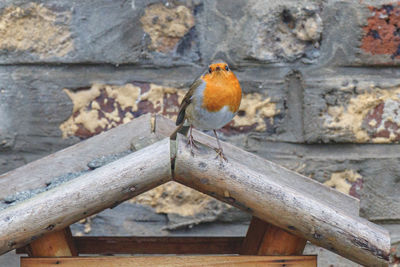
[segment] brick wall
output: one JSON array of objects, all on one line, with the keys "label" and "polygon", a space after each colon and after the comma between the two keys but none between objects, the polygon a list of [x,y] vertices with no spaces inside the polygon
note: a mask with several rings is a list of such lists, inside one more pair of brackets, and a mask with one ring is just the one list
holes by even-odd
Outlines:
[{"label": "brick wall", "polygon": [[[236,0],[202,1],[150,1],[128,0],[72,1],[50,0],[46,1],[7,0],[0,2],[0,174],[149,112],[158,113],[175,118],[178,104],[190,84],[212,59],[224,58],[240,79],[244,93],[239,115],[221,131],[221,138],[360,199],[361,215],[372,221],[383,224],[392,231],[393,255],[400,258],[400,250],[394,246],[400,243],[400,76],[400,5],[387,1],[287,1]],[[138,201],[160,212],[188,217],[207,212],[195,205],[200,202],[211,211],[213,200],[204,200],[183,188],[161,189],[168,193],[152,192]],[[179,208],[181,202],[188,203],[186,209]],[[177,189],[181,194],[170,193]],[[169,208],[163,209],[167,201]]]}]

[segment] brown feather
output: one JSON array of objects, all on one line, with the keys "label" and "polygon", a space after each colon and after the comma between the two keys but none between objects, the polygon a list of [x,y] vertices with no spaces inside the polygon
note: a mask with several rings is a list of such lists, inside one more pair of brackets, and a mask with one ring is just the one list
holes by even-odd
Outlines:
[{"label": "brown feather", "polygon": [[193,82],[185,96],[182,101],[180,105],[180,106],[177,118],[176,123],[177,126],[184,123],[185,117],[185,113],[186,109],[191,102],[191,97],[192,97],[194,93],[196,88],[200,86],[203,81],[199,78]]}]

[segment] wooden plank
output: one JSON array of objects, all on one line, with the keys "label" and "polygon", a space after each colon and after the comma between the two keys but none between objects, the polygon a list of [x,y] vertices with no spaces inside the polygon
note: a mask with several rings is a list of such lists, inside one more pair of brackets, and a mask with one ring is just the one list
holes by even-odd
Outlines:
[{"label": "wooden plank", "polygon": [[266,230],[260,245],[257,255],[300,255],[302,254],[307,242],[307,240],[287,232],[280,228],[268,223],[264,222],[266,226]]},{"label": "wooden plank", "polygon": [[241,254],[246,255],[301,255],[308,240],[301,238],[289,233],[278,227],[263,221],[256,217],[253,217],[250,224],[245,238],[242,245]]},{"label": "wooden plank", "polygon": [[37,239],[30,243],[28,249],[30,256],[41,256],[39,257],[48,256],[76,256],[78,255],[72,236],[69,226],[61,230],[51,232]]},{"label": "wooden plank", "polygon": [[[366,265],[387,266],[390,252],[390,237],[388,231],[383,228],[357,216],[351,215],[312,196],[300,190],[294,189],[276,181],[281,176],[286,174],[287,170],[276,165],[270,165],[270,171],[258,172],[245,158],[246,154],[240,153],[234,157],[225,149],[229,162],[223,162],[215,158],[215,150],[201,144],[192,157],[190,150],[186,145],[186,139],[178,134],[176,145],[176,153],[174,173],[174,180],[239,208],[259,218],[298,236],[356,262]],[[240,156],[241,160],[237,160]]]},{"label": "wooden plank", "polygon": [[256,266],[277,267],[317,267],[317,256],[158,256],[148,257],[144,257],[69,257],[47,258],[21,258],[21,267],[35,267],[52,266],[75,267],[112,267],[116,266],[120,267],[135,266],[147,267],[160,266],[170,267],[181,266],[231,266],[252,267]]},{"label": "wooden plank", "polygon": [[[287,187],[300,191],[309,196],[325,203],[329,206],[339,209],[351,215],[359,215],[359,200],[351,196],[342,193],[332,188],[326,186],[308,177],[301,175],[272,162],[245,151],[228,143],[221,142],[225,155],[230,159],[234,159],[242,163],[255,171],[262,173],[271,173],[271,177],[273,175],[275,182]],[[176,128],[174,122],[160,115],[156,115],[155,133],[162,136],[169,136]],[[213,147],[217,147],[216,139],[201,132],[194,129],[193,134],[195,140],[207,146]]]},{"label": "wooden plank", "polygon": [[260,246],[267,229],[266,225],[267,225],[265,222],[258,218],[253,216],[248,229],[246,236],[243,241],[240,254],[245,255],[257,255]]},{"label": "wooden plank", "polygon": [[87,164],[92,160],[100,157],[125,151],[130,149],[132,142],[136,139],[147,136],[151,133],[152,129],[151,122],[151,114],[146,114],[128,123],[117,127],[57,152],[41,159],[37,160],[4,174],[0,175],[0,200],[17,192],[29,190],[46,186],[46,184],[56,177],[67,173],[81,171],[87,169]]},{"label": "wooden plank", "polygon": [[75,240],[79,253],[86,254],[238,254],[243,237],[75,237]]},{"label": "wooden plank", "polygon": [[121,202],[171,180],[170,147],[169,138],[165,139],[97,169],[87,173],[48,191],[6,209],[0,211],[0,254],[24,245],[46,233],[64,228],[77,221],[105,209],[116,205]]},{"label": "wooden plank", "polygon": [[[73,237],[73,241],[79,254],[239,254],[244,237],[139,237],[133,236],[129,237],[109,236],[84,236],[80,237]],[[26,246],[16,250],[18,254],[28,253],[28,246]]]}]

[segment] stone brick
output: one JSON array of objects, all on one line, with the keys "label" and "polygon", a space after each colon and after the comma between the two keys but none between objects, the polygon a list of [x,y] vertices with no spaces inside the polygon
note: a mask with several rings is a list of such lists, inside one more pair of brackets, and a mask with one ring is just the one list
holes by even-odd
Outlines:
[{"label": "stone brick", "polygon": [[19,53],[27,51],[37,56],[41,59],[46,59],[50,57],[64,57],[74,49],[74,45],[71,37],[71,33],[69,29],[69,25],[71,20],[71,12],[68,10],[57,12],[36,3],[30,3],[25,6],[17,6],[11,5],[3,9],[0,16],[0,50],[7,51],[8,54]]},{"label": "stone brick", "polygon": [[146,113],[160,113],[164,115],[169,115],[176,118],[180,101],[183,99],[184,91],[176,88],[166,87],[148,83],[130,83],[120,86],[116,85],[94,84],[89,88],[81,88],[75,92],[65,89],[65,91],[71,99],[74,105],[70,118],[60,125],[64,137],[75,136],[86,138],[94,135],[123,123],[126,123],[139,116]]},{"label": "stone brick", "polygon": [[[63,137],[74,136],[85,138],[89,137],[131,120],[145,113],[156,113],[164,115],[175,121],[178,112],[179,104],[182,100],[187,90],[162,86],[150,83],[142,83],[134,82],[120,86],[116,85],[96,84],[91,85],[90,88],[81,88],[72,90],[64,89],[74,104],[71,117],[59,126],[63,133]],[[225,126],[222,132],[227,135],[231,135],[234,133],[246,133],[252,131],[273,133],[276,127],[274,118],[281,113],[276,104],[264,93],[244,93],[241,105],[238,114],[229,125]]]},{"label": "stone brick", "polygon": [[324,25],[329,25],[323,33],[324,42],[321,48],[321,58],[326,62],[319,62],[323,64],[329,63],[346,66],[357,66],[380,65],[390,66],[399,64],[398,50],[400,43],[397,26],[399,18],[400,11],[398,3],[394,1],[350,1],[346,3],[338,1],[325,6],[322,18],[327,21]]},{"label": "stone brick", "polygon": [[[0,21],[4,26],[3,34],[7,37],[0,49],[0,63],[35,62],[81,62],[122,64],[139,63],[169,66],[174,65],[186,65],[193,62],[204,64],[217,57],[223,57],[234,64],[275,63],[289,63],[301,60],[306,63],[315,63],[319,56],[319,49],[323,31],[322,6],[318,1],[305,1],[301,2],[285,1],[273,4],[262,1],[237,1],[228,3],[209,1],[200,2],[186,1],[161,3],[156,1],[125,1],[121,0],[110,2],[103,0],[98,2],[93,7],[90,1],[75,1],[71,2],[53,1],[41,1],[33,3],[27,0],[17,4],[8,1],[0,4]],[[19,16],[9,16],[12,12]],[[33,27],[31,31],[26,31],[29,27]]]},{"label": "stone brick", "polygon": [[99,1],[95,5],[90,1],[38,1],[32,2],[27,0],[16,3],[9,1],[3,1],[0,5],[0,36],[2,36],[0,43],[0,64],[35,62],[58,62],[73,63],[88,62],[120,64],[145,62],[168,65],[181,64],[199,60],[198,50],[194,25],[193,6],[166,4],[157,3],[152,4],[156,1],[127,1],[121,0],[110,2],[105,0]]},{"label": "stone brick", "polygon": [[323,23],[320,16],[321,8],[317,1],[304,1],[300,2],[290,1],[271,2],[259,1],[235,1],[231,2],[215,1],[205,1],[203,12],[197,16],[199,22],[196,26],[199,32],[200,48],[201,55],[205,59],[222,57],[227,59],[232,64],[242,64],[287,63],[296,62],[300,60],[311,63],[318,58]]},{"label": "stone brick", "polygon": [[143,28],[146,33],[150,35],[151,41],[150,48],[159,52],[167,52],[173,49],[184,35],[188,33],[191,28],[195,26],[194,17],[191,10],[185,6],[181,5],[174,7],[170,7],[170,4],[166,5],[159,3],[148,6],[145,10],[145,13],[140,20],[143,25]]},{"label": "stone brick", "polygon": [[201,193],[197,191],[174,182],[165,184],[136,197],[128,202],[133,203],[140,204],[152,207],[157,214],[167,214],[168,221],[168,225],[164,227],[167,230],[174,230],[189,228],[200,224],[220,221],[227,222],[246,222],[250,220],[251,216],[229,205]]},{"label": "stone brick", "polygon": [[400,6],[396,3],[388,1],[386,4],[368,6],[370,14],[367,20],[367,25],[363,27],[363,37],[361,41],[361,49],[366,53],[372,55],[380,55],[380,57],[376,57],[376,64],[380,62],[390,64],[398,61],[400,53],[400,28],[398,28],[400,20]]},{"label": "stone brick", "polygon": [[307,142],[332,142],[381,143],[387,143],[398,142],[400,139],[398,112],[400,101],[398,94],[400,93],[399,80],[395,79],[388,79],[384,77],[371,76],[367,79],[361,76],[352,75],[345,75],[324,79],[311,79],[306,81],[307,85],[305,91],[304,103],[305,107],[305,133]]}]

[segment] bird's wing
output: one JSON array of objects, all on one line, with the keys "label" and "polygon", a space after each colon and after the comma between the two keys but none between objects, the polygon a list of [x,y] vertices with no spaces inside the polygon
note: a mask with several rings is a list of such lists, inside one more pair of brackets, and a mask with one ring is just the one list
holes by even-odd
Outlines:
[{"label": "bird's wing", "polygon": [[191,103],[192,99],[192,97],[196,88],[200,86],[203,81],[199,78],[198,79],[194,81],[190,87],[188,92],[187,92],[180,105],[180,106],[176,122],[176,125],[179,125],[183,123],[185,119],[185,113],[187,106]]}]

